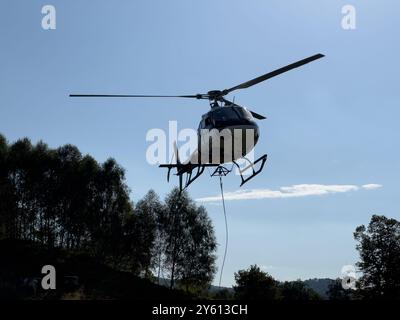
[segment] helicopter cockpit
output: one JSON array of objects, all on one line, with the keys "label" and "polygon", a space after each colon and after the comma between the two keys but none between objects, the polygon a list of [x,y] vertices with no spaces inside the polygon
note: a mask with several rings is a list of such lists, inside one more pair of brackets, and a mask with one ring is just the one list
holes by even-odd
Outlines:
[{"label": "helicopter cockpit", "polygon": [[255,122],[250,112],[246,108],[236,105],[232,105],[211,109],[210,111],[203,115],[199,125],[199,129],[214,129],[212,128],[220,129],[241,126],[254,126]]}]

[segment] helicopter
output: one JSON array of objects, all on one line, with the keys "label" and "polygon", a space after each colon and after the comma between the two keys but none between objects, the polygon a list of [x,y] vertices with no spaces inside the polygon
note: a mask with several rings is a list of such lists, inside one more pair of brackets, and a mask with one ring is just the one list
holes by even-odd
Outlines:
[{"label": "helicopter", "polygon": [[[260,132],[256,121],[266,119],[266,117],[226,99],[225,96],[234,91],[248,88],[259,83],[324,57],[324,55],[319,53],[275,70],[230,88],[222,90],[211,90],[206,93],[190,95],[149,95],[127,94],[70,94],[70,97],[121,98],[180,98],[204,100],[208,100],[211,108],[207,113],[203,114],[198,127],[198,147],[185,161],[181,162],[176,142],[174,144],[174,155],[177,163],[160,164],[159,167],[168,169],[167,180],[169,182],[171,170],[176,168],[176,174],[179,178],[179,186],[181,191],[185,189],[198,178],[202,175],[206,167],[216,167],[211,176],[224,176],[233,170],[233,164],[237,167],[241,180],[241,186],[248,182],[262,171],[267,159],[267,153],[253,161],[246,157],[254,148],[260,138]],[[243,168],[237,163],[240,158],[250,163]],[[233,163],[231,170],[226,167],[227,163]],[[253,171],[248,175],[244,175],[249,169]]]}]

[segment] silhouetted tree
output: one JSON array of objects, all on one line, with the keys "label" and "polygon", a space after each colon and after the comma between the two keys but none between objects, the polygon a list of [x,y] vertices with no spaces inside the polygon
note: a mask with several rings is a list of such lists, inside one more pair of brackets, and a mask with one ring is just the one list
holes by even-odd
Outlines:
[{"label": "silhouetted tree", "polygon": [[124,170],[112,159],[107,160],[104,164],[100,165],[90,156],[83,156],[75,146],[66,145],[56,149],[49,149],[46,144],[40,142],[33,146],[27,138],[8,145],[4,137],[0,136],[0,234],[2,238],[20,239],[36,241],[49,247],[58,247],[75,250],[84,250],[103,261],[115,264],[122,255],[121,244],[125,226],[124,222],[126,217],[134,214],[129,199],[128,190],[124,181]]},{"label": "silhouetted tree", "polygon": [[305,285],[304,281],[298,280],[296,281],[287,281],[283,282],[280,286],[280,295],[282,300],[299,301],[315,300],[319,300],[319,296],[315,291]]},{"label": "silhouetted tree", "polygon": [[16,229],[15,213],[16,209],[15,204],[15,198],[14,191],[12,187],[8,178],[8,164],[7,159],[9,150],[7,142],[4,136],[0,135],[0,239],[8,237],[15,238]]},{"label": "silhouetted tree", "polygon": [[235,275],[235,279],[236,285],[233,287],[235,292],[235,296],[237,299],[252,300],[271,300],[279,298],[279,293],[278,282],[271,276],[267,273],[263,271],[256,265],[252,265],[249,269],[245,270],[239,270]]},{"label": "silhouetted tree", "polygon": [[92,257],[115,268],[150,277],[155,269],[159,276],[162,268],[170,273],[172,288],[176,279],[187,288],[200,288],[209,284],[215,272],[215,256],[216,242],[212,225],[203,206],[198,208],[186,192],[181,193],[176,188],[166,197],[165,204],[160,201],[156,193],[151,190],[134,207],[130,200],[128,188],[125,183],[124,170],[111,158],[100,164],[88,155],[82,155],[78,148],[72,145],[65,145],[56,149],[51,149],[42,142],[32,145],[29,139],[22,139],[10,144],[0,134],[0,240],[5,238],[27,240],[52,248],[56,247],[88,254]]},{"label": "silhouetted tree", "polygon": [[215,272],[215,258],[216,242],[213,228],[205,210],[203,207],[198,208],[189,196],[186,191],[180,192],[179,188],[174,188],[167,196],[165,202],[166,209],[165,216],[162,227],[166,242],[165,261],[165,268],[170,272],[170,288],[175,287],[175,281],[178,280],[189,290],[189,286],[197,288],[203,287],[210,283]]},{"label": "silhouetted tree", "polygon": [[358,243],[357,247],[360,255],[361,261],[357,264],[363,274],[359,281],[361,292],[364,298],[386,299],[400,298],[400,222],[394,219],[390,219],[383,216],[373,215],[367,229],[364,225],[357,227],[354,236]]},{"label": "silhouetted tree", "polygon": [[136,262],[139,262],[139,269],[143,271],[146,275],[150,275],[151,269],[156,263],[156,259],[157,255],[156,248],[157,222],[158,217],[163,214],[163,206],[157,194],[151,189],[140,201],[138,201],[135,207],[135,231],[131,233],[135,241],[130,241],[131,245],[131,250],[135,252],[134,257]]},{"label": "silhouetted tree", "polygon": [[211,295],[211,298],[217,300],[230,300],[234,299],[234,291],[227,288],[224,288],[215,292]]},{"label": "silhouetted tree", "polygon": [[210,284],[216,271],[215,263],[216,257],[214,253],[216,249],[216,240],[213,227],[206,210],[203,206],[191,208],[190,209],[186,218],[186,235],[189,240],[183,249],[183,259],[177,273],[180,279],[180,283],[184,286],[187,291],[191,289],[195,291],[203,289]]},{"label": "silhouetted tree", "polygon": [[338,278],[333,282],[329,285],[327,293],[329,301],[330,300],[350,300],[352,297],[352,293],[353,293],[351,289],[344,289],[342,283],[342,279]]}]

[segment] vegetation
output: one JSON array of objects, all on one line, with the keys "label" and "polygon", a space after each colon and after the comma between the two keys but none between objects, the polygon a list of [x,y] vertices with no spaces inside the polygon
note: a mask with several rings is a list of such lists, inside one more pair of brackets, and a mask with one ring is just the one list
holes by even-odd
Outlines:
[{"label": "vegetation", "polygon": [[240,270],[235,274],[235,278],[236,286],[234,286],[235,293],[235,297],[238,299],[254,300],[255,299],[274,299],[278,298],[278,283],[275,279],[265,272],[261,271],[261,269],[256,265],[252,265],[249,269],[245,270]]},{"label": "vegetation", "polygon": [[234,286],[235,298],[246,300],[286,300],[295,301],[318,300],[319,298],[318,294],[307,286],[303,281],[288,281],[281,283],[267,273],[263,271],[256,265],[252,265],[246,270],[239,270],[235,275],[236,286]]},{"label": "vegetation", "polygon": [[394,219],[390,219],[383,216],[374,215],[371,220],[367,228],[363,225],[358,227],[353,235],[358,242],[357,248],[360,254],[361,261],[357,264],[362,274],[358,284],[360,294],[362,298],[371,299],[387,299],[400,298],[400,222]]},{"label": "vegetation", "polygon": [[308,287],[313,290],[324,300],[329,299],[329,295],[328,294],[330,286],[335,282],[335,280],[328,278],[312,278],[314,279],[309,279],[304,281],[304,284]]},{"label": "vegetation", "polygon": [[328,292],[327,292],[329,300],[341,300],[339,301],[347,300],[351,300],[353,295],[352,290],[348,290],[344,289],[342,283],[342,279],[338,278],[329,285]]},{"label": "vegetation", "polygon": [[310,288],[301,280],[295,281],[286,281],[280,285],[280,289],[282,300],[294,301],[298,301],[317,300],[321,299],[317,292]]},{"label": "vegetation", "polygon": [[204,289],[212,280],[216,270],[214,263],[216,257],[213,253],[216,249],[216,240],[211,222],[204,207],[197,207],[186,192],[180,193],[179,189],[174,189],[167,197],[165,201],[166,209],[165,214],[162,219],[163,226],[162,228],[165,239],[166,247],[164,258],[164,266],[168,270],[171,281],[171,289],[174,285],[175,278],[180,279],[180,284],[185,286],[188,291],[190,287]]},{"label": "vegetation", "polygon": [[92,157],[82,155],[75,146],[68,145],[55,149],[51,149],[41,142],[33,146],[27,138],[8,145],[4,137],[0,135],[0,239],[20,240],[38,244],[43,248],[51,249],[60,249],[70,253],[83,253],[97,263],[107,265],[115,270],[129,272],[134,275],[151,278],[156,274],[169,274],[171,280],[170,287],[176,287],[177,280],[188,291],[202,290],[209,285],[215,272],[215,258],[216,242],[212,225],[205,209],[196,205],[186,192],[181,193],[175,188],[166,198],[165,203],[161,202],[155,192],[151,191],[135,205],[130,201],[128,188],[124,181],[124,171],[112,158],[100,165]]},{"label": "vegetation", "polygon": [[[99,299],[160,299],[165,300],[188,299],[193,298],[181,290],[171,290],[164,286],[160,286],[144,278],[136,276],[131,272],[124,272],[103,264],[85,253],[56,248],[51,249],[31,241],[6,239],[8,240],[0,240],[0,299],[30,299],[45,300],[64,299],[68,300]],[[42,276],[40,272],[44,264],[49,264],[55,266],[57,274],[57,283],[56,290],[43,290],[40,285]]]},{"label": "vegetation", "polygon": [[[280,283],[265,272],[261,271],[259,267],[255,265],[246,270],[241,270],[235,274],[236,286],[234,286],[235,297],[239,299],[250,299],[264,300],[268,299],[283,300],[315,300],[321,298],[333,300],[378,299],[400,299],[400,222],[394,219],[390,219],[383,216],[373,215],[368,227],[362,226],[357,227],[354,236],[358,243],[356,247],[360,254],[360,262],[356,264],[362,274],[359,279],[355,279],[357,286],[356,290],[345,289],[342,284],[342,279],[331,280],[327,279],[319,279],[320,284],[316,286],[316,281],[297,281]],[[326,293],[318,294],[311,287],[320,289],[321,285],[327,287]]]},{"label": "vegetation", "polygon": [[[43,261],[56,265],[60,275],[71,280],[77,276],[83,284],[71,296],[79,298],[101,298],[168,297],[172,298],[205,297],[217,299],[274,300],[294,300],[298,301],[324,299],[339,300],[364,299],[400,299],[400,222],[394,219],[373,215],[368,227],[358,226],[354,234],[360,256],[359,269],[362,275],[357,281],[357,290],[344,290],[340,279],[313,279],[306,281],[279,282],[255,265],[235,273],[236,284],[233,289],[210,287],[216,271],[215,261],[216,241],[212,224],[205,208],[196,204],[187,193],[174,188],[162,201],[152,189],[134,205],[131,201],[123,170],[112,158],[101,164],[88,155],[82,155],[75,146],[66,145],[53,150],[41,142],[34,145],[26,138],[10,144],[0,134],[0,262],[0,296],[29,298],[31,293],[20,293],[17,288],[37,288],[37,281]],[[64,293],[57,292],[51,298],[65,298]]]}]

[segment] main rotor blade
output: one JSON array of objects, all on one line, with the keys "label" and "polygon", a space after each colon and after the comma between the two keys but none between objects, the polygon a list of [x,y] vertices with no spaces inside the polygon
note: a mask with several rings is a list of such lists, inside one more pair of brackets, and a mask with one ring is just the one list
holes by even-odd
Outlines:
[{"label": "main rotor blade", "polygon": [[109,98],[107,97],[116,98],[167,98],[186,98],[203,99],[207,99],[204,95],[200,94],[194,95],[135,95],[115,94],[71,94],[68,96],[73,97],[94,97]]},{"label": "main rotor blade", "polygon": [[286,72],[298,67],[302,66],[306,64],[321,58],[325,56],[322,54],[317,54],[302,60],[296,62],[268,73],[238,85],[229,89],[226,89],[222,91],[224,95],[225,95],[235,90],[247,88],[271,78]]}]

